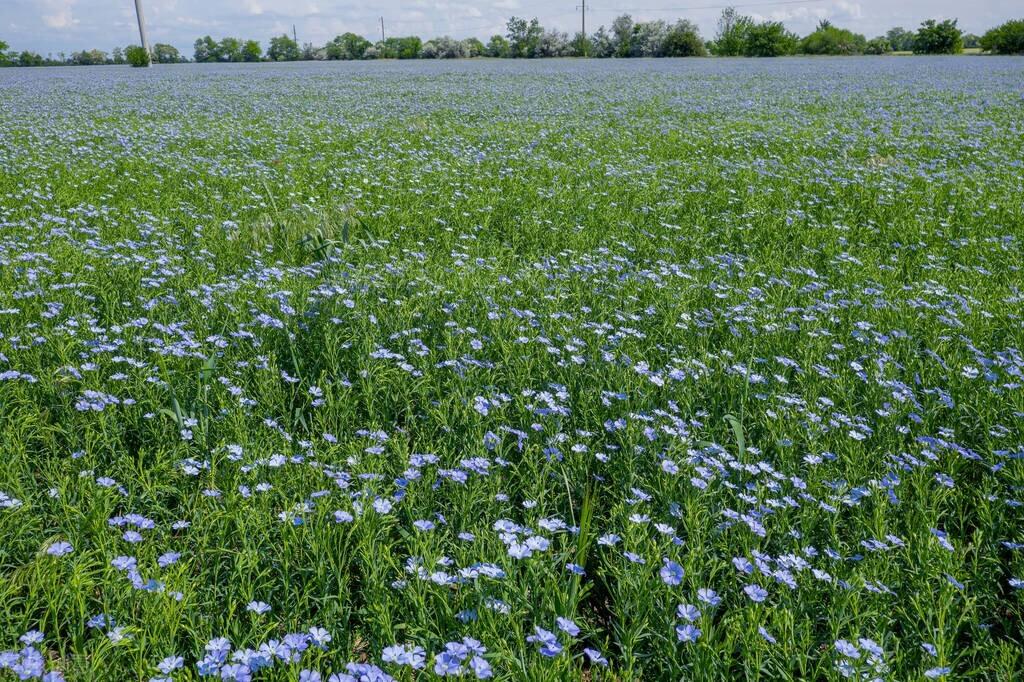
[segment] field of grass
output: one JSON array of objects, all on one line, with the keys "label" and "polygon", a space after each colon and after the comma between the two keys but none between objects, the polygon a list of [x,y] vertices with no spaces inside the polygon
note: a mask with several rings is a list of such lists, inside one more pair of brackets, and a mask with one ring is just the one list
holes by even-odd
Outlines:
[{"label": "field of grass", "polygon": [[269,681],[428,680],[443,676],[504,680],[1015,680],[1024,675],[1024,59],[836,59],[303,64],[0,70],[0,679]]}]

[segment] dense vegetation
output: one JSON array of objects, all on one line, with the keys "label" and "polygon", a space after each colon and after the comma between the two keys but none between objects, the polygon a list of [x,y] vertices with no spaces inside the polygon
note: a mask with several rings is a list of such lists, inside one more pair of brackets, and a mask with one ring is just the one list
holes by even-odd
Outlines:
[{"label": "dense vegetation", "polygon": [[1016,680],[1024,675],[1024,221],[1022,59],[817,60],[503,61],[212,66],[200,69],[0,71],[0,583],[0,679],[137,680],[300,682],[466,679],[529,680]]},{"label": "dense vegetation", "polygon": [[982,36],[979,42],[981,48],[987,51],[1002,54],[1024,54],[1024,19],[1009,21],[998,27],[991,29]]},{"label": "dense vegetation", "polygon": [[[265,54],[259,40],[223,37],[219,41],[208,35],[195,40],[192,61],[204,63],[230,62],[398,59],[448,59],[482,57],[505,58],[593,57],[600,58],[729,56],[774,57],[797,54],[818,55],[879,55],[896,51],[923,54],[954,54],[967,47],[1003,54],[1024,53],[1024,20],[1012,21],[987,32],[984,39],[961,33],[956,20],[926,20],[915,33],[897,26],[882,36],[870,39],[822,20],[816,30],[802,39],[777,21],[758,22],[727,7],[721,15],[714,40],[704,41],[695,24],[687,20],[635,22],[627,13],[616,18],[607,31],[603,25],[593,35],[570,34],[544,28],[536,18],[529,20],[514,16],[508,21],[505,35],[493,35],[486,44],[475,37],[459,40],[444,35],[424,42],[417,36],[391,37],[376,43],[349,31],[318,47],[310,42],[302,45],[287,35],[273,37]],[[126,64],[125,53],[116,47],[110,55],[100,50],[87,50],[54,60],[29,52],[5,52],[8,46],[0,41],[0,65],[20,66]],[[174,46],[159,43],[153,48],[152,62],[173,63],[187,61]]]}]

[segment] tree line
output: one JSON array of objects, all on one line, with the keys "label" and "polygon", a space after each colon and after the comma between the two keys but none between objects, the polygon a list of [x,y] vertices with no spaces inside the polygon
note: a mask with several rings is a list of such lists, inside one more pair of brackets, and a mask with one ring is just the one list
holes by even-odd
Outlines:
[{"label": "tree line", "polygon": [[349,31],[320,46],[309,43],[300,46],[295,39],[284,34],[271,39],[265,52],[258,40],[223,37],[219,41],[208,35],[195,40],[191,60],[170,44],[156,43],[150,55],[136,45],[123,50],[116,47],[109,53],[97,49],[45,57],[29,51],[7,51],[8,45],[0,40],[0,65],[28,66],[122,64],[145,65],[151,63],[334,60],[407,59],[598,57],[602,58],[720,56],[772,57],[801,54],[814,55],[877,55],[903,51],[918,54],[956,54],[969,47],[996,54],[1024,54],[1024,20],[1011,20],[978,36],[962,32],[955,19],[924,21],[915,32],[898,27],[871,39],[823,20],[811,34],[800,37],[777,21],[759,21],[726,7],[719,18],[715,38],[705,41],[692,21],[635,21],[627,13],[616,18],[607,29],[603,26],[589,36],[579,32],[574,35],[543,27],[536,18],[530,20],[514,16],[507,21],[505,34],[495,34],[485,43],[475,37],[459,40],[445,36],[424,41],[417,36],[393,37],[375,42]]}]

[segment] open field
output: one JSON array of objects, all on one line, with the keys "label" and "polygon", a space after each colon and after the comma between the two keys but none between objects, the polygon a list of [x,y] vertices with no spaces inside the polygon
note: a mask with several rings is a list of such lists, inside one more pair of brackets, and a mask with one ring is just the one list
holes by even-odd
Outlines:
[{"label": "open field", "polygon": [[935,679],[1014,680],[1024,676],[1024,58],[358,63],[0,70],[0,652],[0,681],[60,670],[68,680],[430,680],[441,674],[505,680]]}]

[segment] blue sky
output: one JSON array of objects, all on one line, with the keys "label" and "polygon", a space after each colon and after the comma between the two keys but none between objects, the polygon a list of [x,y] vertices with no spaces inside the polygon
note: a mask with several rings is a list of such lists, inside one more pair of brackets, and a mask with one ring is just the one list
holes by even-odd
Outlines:
[{"label": "blue sky", "polygon": [[[322,43],[341,32],[352,31],[373,38],[380,35],[379,17],[383,14],[388,35],[415,34],[425,38],[445,34],[460,38],[503,33],[505,20],[512,15],[539,18],[544,25],[573,33],[581,24],[576,0],[377,0],[373,2],[353,0],[143,0],[152,42],[167,42],[191,55],[194,39],[208,33],[217,38],[227,35],[258,39],[265,47],[272,35],[289,32],[295,24],[300,42]],[[1008,19],[1024,17],[1024,4],[1016,0],[818,0],[769,3],[765,0],[737,0],[736,4],[745,14],[784,21],[791,30],[806,34],[822,17],[872,37],[896,25],[913,28],[926,18],[959,18],[963,30],[979,33]],[[29,49],[45,54],[96,48],[105,50],[138,42],[133,0],[0,0],[0,38],[16,49]],[[712,37],[722,0],[589,0],[588,32],[602,24],[607,26],[616,15],[627,11],[636,19],[674,19],[682,16],[696,22],[706,38]]]}]

